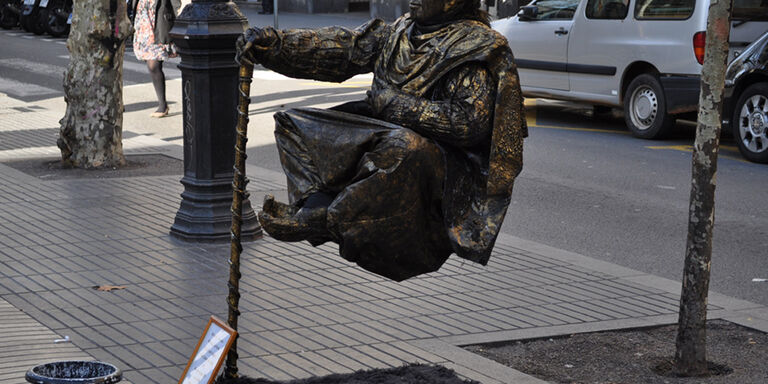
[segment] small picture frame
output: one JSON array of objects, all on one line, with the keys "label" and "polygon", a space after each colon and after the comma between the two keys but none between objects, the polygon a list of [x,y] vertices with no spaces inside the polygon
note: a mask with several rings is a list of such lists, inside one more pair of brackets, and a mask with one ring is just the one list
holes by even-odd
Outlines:
[{"label": "small picture frame", "polygon": [[193,352],[178,384],[209,384],[213,383],[222,364],[237,334],[235,330],[231,328],[225,323],[214,316],[211,316],[199,341]]}]

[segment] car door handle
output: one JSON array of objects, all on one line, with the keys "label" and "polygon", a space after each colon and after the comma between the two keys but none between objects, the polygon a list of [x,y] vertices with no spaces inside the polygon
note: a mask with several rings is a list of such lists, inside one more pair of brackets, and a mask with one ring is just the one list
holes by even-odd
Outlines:
[{"label": "car door handle", "polygon": [[558,35],[564,35],[568,34],[568,29],[567,31],[564,27],[560,27],[560,29],[554,31],[555,34]]}]

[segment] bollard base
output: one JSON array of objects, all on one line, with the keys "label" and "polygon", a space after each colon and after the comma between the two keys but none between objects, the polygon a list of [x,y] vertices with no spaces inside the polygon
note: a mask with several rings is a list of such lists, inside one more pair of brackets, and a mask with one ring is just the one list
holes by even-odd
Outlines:
[{"label": "bollard base", "polygon": [[[185,191],[181,194],[182,199],[173,224],[170,231],[172,237],[185,242],[210,243],[227,243],[231,241],[231,225],[232,217],[231,210],[233,194],[231,180],[197,180],[193,178],[185,177],[180,181],[185,187]],[[244,199],[243,204],[243,217],[241,241],[252,241],[262,238],[262,231],[255,213],[248,199]]]}]

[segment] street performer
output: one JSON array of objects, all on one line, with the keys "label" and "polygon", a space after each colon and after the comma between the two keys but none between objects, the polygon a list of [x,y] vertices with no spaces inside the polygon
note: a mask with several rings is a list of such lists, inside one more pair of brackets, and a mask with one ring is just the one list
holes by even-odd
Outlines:
[{"label": "street performer", "polygon": [[338,27],[278,31],[271,28],[251,28],[238,40],[238,60],[252,61],[289,77],[341,82],[357,74],[373,72],[374,81],[365,101],[347,103],[330,109],[299,108],[276,113],[276,142],[287,179],[289,205],[267,196],[258,217],[263,229],[275,239],[286,241],[307,241],[316,246],[330,240],[339,244],[341,256],[363,268],[396,281],[437,270],[452,253],[483,265],[487,264],[509,204],[514,180],[522,168],[523,139],[527,133],[517,72],[507,40],[490,28],[487,14],[479,9],[479,0],[411,0],[410,12],[389,25],[377,18],[354,30]]}]

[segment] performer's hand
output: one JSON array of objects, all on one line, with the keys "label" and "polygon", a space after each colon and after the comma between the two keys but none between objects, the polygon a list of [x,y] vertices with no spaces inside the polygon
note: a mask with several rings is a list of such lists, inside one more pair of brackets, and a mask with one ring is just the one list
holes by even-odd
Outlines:
[{"label": "performer's hand", "polygon": [[367,92],[367,100],[371,107],[373,112],[373,116],[380,116],[385,109],[401,92],[392,88],[388,87],[378,88],[380,87],[374,87],[373,89]]},{"label": "performer's hand", "polygon": [[278,40],[277,32],[271,27],[259,28],[255,27],[247,29],[244,34],[239,37],[236,43],[236,61],[239,63],[246,63],[253,64],[257,62],[257,56],[269,50]]}]

